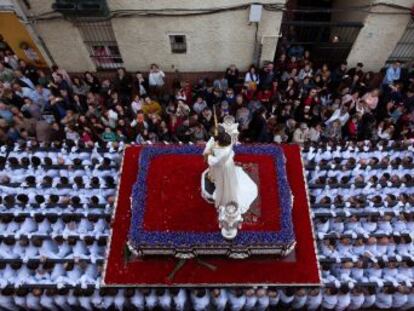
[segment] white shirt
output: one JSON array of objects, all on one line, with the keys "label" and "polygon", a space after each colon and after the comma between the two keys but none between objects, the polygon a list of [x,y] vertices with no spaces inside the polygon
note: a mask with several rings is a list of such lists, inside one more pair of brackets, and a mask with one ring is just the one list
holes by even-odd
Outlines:
[{"label": "white shirt", "polygon": [[235,311],[242,310],[246,302],[246,297],[245,295],[241,295],[240,297],[235,296],[231,291],[228,294],[230,309],[230,310]]},{"label": "white shirt", "polygon": [[160,70],[156,72],[152,71],[149,73],[149,77],[148,81],[150,86],[163,86],[164,84],[164,79],[165,75],[163,71]]},{"label": "white shirt", "polygon": [[103,258],[104,247],[99,246],[97,241],[96,241],[91,245],[89,246],[88,250],[89,250],[92,263],[96,263],[96,260],[99,259]]},{"label": "white shirt", "polygon": [[38,233],[41,234],[45,234],[45,235],[49,234],[52,230],[51,226],[46,217],[42,222],[38,224]]},{"label": "white shirt", "polygon": [[62,219],[63,218],[58,218],[56,222],[53,224],[52,225],[53,232],[52,235],[54,234],[58,235],[62,233],[65,227],[65,225]]},{"label": "white shirt", "polygon": [[35,296],[31,293],[28,293],[27,298],[26,296],[26,301],[27,307],[31,310],[41,310],[42,308],[42,307],[40,303],[40,297]]},{"label": "white shirt", "polygon": [[52,240],[46,239],[48,240],[44,240],[41,247],[40,246],[39,253],[40,257],[43,257],[55,259],[59,258],[58,255],[59,249],[56,243]]},{"label": "white shirt", "polygon": [[359,310],[362,306],[364,302],[365,298],[364,299],[364,294],[360,293],[362,294],[351,294],[351,298],[349,307],[347,307],[351,310]]},{"label": "white shirt", "polygon": [[107,232],[108,225],[104,218],[100,218],[96,223],[94,226],[94,231],[93,229],[92,234],[97,235],[101,235],[106,232]]},{"label": "white shirt", "polygon": [[180,289],[177,295],[173,297],[173,301],[175,306],[175,309],[178,311],[184,310],[186,305],[187,297],[186,291],[184,289]]},{"label": "white shirt", "polygon": [[40,284],[47,284],[51,283],[51,277],[50,273],[44,270],[39,270],[35,273],[34,278],[35,283]]},{"label": "white shirt", "polygon": [[102,301],[101,305],[104,309],[108,309],[112,304],[113,306],[114,301],[114,297],[110,295],[104,295],[106,296],[102,297]]},{"label": "white shirt", "polygon": [[67,278],[70,284],[74,286],[81,283],[81,278],[84,272],[83,271],[78,265],[74,265],[73,270],[67,271],[66,272]]},{"label": "white shirt", "polygon": [[84,286],[88,284],[98,284],[100,281],[98,266],[94,264],[89,264],[86,268],[84,273],[81,277],[81,282]]},{"label": "white shirt", "polygon": [[19,257],[19,255],[14,253],[13,248],[14,250],[14,245],[6,245],[3,241],[0,245],[0,258],[5,259],[15,259]]},{"label": "white shirt", "polygon": [[392,307],[393,303],[393,296],[390,294],[380,292],[376,294],[376,299],[375,304],[378,308],[383,309],[388,309]]},{"label": "white shirt", "polygon": [[339,294],[338,297],[338,302],[336,306],[336,310],[338,311],[342,311],[344,310],[350,305],[351,301],[351,297],[349,293],[345,294]]},{"label": "white shirt", "polygon": [[362,281],[362,280],[364,276],[364,269],[356,268],[356,267],[351,269],[351,277],[356,280],[358,281]]},{"label": "white shirt", "polygon": [[278,290],[281,302],[286,305],[288,305],[293,301],[294,297],[293,295],[291,296],[287,296],[284,291],[280,289],[281,290]]},{"label": "white shirt", "polygon": [[33,270],[31,270],[25,265],[24,265],[18,270],[16,279],[14,283],[18,286],[20,285],[27,284],[31,284],[35,283],[34,277],[33,279],[34,274]]},{"label": "white shirt", "polygon": [[40,298],[40,303],[42,307],[53,311],[58,309],[54,302],[55,302],[53,297],[45,294],[45,292]]},{"label": "white shirt", "polygon": [[66,275],[66,271],[63,265],[59,263],[55,265],[51,273],[51,279],[52,281],[57,283],[59,281],[63,281]]},{"label": "white shirt", "polygon": [[7,309],[12,310],[16,310],[17,308],[13,295],[8,296],[0,295],[0,306],[1,306]]},{"label": "white shirt", "polygon": [[81,234],[85,234],[93,230],[93,226],[91,222],[89,222],[86,218],[82,218],[79,223],[77,232]]},{"label": "white shirt", "polygon": [[26,298],[26,296],[22,296],[14,295],[14,303],[18,306],[24,309],[27,309]]},{"label": "white shirt", "polygon": [[263,295],[265,296],[258,297],[257,301],[257,305],[256,310],[262,311],[266,310],[269,305],[270,301],[269,297],[267,295]]},{"label": "white shirt", "polygon": [[142,102],[141,100],[137,101],[134,100],[131,104],[131,108],[136,115],[139,110],[142,110]]},{"label": "white shirt", "polygon": [[139,310],[144,310],[144,298],[142,294],[139,290],[136,290],[134,295],[130,298],[131,303]]},{"label": "white shirt", "polygon": [[198,297],[193,293],[192,292],[190,296],[191,298],[192,306],[195,311],[202,311],[206,310],[208,306],[210,301],[208,293],[202,297]]},{"label": "white shirt", "polygon": [[259,75],[255,73],[247,72],[246,72],[244,81],[247,82],[257,82],[255,83],[259,84]]},{"label": "white shirt", "polygon": [[98,290],[95,290],[92,296],[91,297],[91,302],[95,308],[101,308],[103,303],[103,299],[101,295],[100,295]]},{"label": "white shirt", "polygon": [[215,297],[211,296],[211,302],[217,311],[221,311],[225,310],[227,304],[228,298],[225,288],[220,290],[220,295],[217,297]]},{"label": "white shirt", "polygon": [[16,231],[15,235],[17,236],[24,235],[28,235],[30,238],[30,233],[37,231],[37,223],[32,219],[34,218],[27,217],[23,222],[20,227],[20,229]]},{"label": "white shirt", "polygon": [[397,309],[402,308],[408,301],[408,295],[404,294],[401,293],[397,291],[397,292],[392,295],[392,308]]},{"label": "white shirt", "polygon": [[306,303],[307,309],[312,311],[318,309],[322,302],[322,295],[320,291],[319,294],[315,296],[309,295],[308,294]]},{"label": "white shirt", "polygon": [[401,309],[405,310],[408,310],[414,308],[414,293],[410,293],[407,298],[407,302],[403,308]]},{"label": "white shirt", "polygon": [[324,296],[323,294],[322,305],[323,308],[332,309],[336,306],[338,302],[338,299],[337,295],[329,295],[325,294]]},{"label": "white shirt", "polygon": [[171,306],[171,302],[172,300],[168,290],[167,289],[163,295],[158,297],[158,303],[160,307],[164,310],[170,310]]},{"label": "white shirt", "polygon": [[151,310],[152,309],[156,307],[157,303],[157,296],[155,294],[155,290],[151,290],[150,294],[146,296],[144,296],[145,304],[146,307]]},{"label": "white shirt", "polygon": [[88,249],[85,244],[84,241],[78,240],[77,240],[75,244],[72,248],[73,256],[75,258],[81,258],[85,259],[89,258],[89,253]]},{"label": "white shirt", "polygon": [[24,250],[24,255],[22,256],[23,262],[27,262],[30,259],[38,259],[39,257],[39,248],[32,245],[32,243],[31,243],[25,247]]},{"label": "white shirt", "polygon": [[10,264],[6,265],[5,269],[1,270],[2,274],[2,277],[0,281],[5,284],[4,288],[7,284],[14,284],[16,280],[17,274],[15,270],[11,268]]},{"label": "white shirt", "polygon": [[124,289],[118,289],[118,293],[116,295],[114,299],[114,303],[116,307],[118,310],[122,310],[122,309],[125,304],[126,299],[125,298],[125,293]]},{"label": "white shirt", "polygon": [[298,295],[294,295],[294,300],[293,300],[291,305],[293,309],[300,309],[304,307],[306,303],[307,299],[307,295],[300,296]]},{"label": "white shirt", "polygon": [[255,307],[257,303],[258,299],[256,295],[251,295],[253,296],[246,296],[244,308],[244,310],[255,310]]},{"label": "white shirt", "polygon": [[88,310],[93,310],[92,304],[91,302],[91,298],[87,296],[79,296],[78,298],[79,304],[83,309]]}]

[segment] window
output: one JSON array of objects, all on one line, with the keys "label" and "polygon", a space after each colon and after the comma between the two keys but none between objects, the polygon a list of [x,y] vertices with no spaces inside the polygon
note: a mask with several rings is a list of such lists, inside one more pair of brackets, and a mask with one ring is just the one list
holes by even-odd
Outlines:
[{"label": "window", "polygon": [[171,52],[174,53],[178,53],[180,54],[185,53],[187,52],[186,37],[185,35],[170,35]]},{"label": "window", "polygon": [[97,20],[93,21],[83,20],[78,21],[76,24],[83,38],[85,44],[89,50],[90,56],[98,69],[115,69],[123,66],[123,62],[113,30],[112,25],[110,21],[103,21]]},{"label": "window", "polygon": [[414,58],[414,21],[411,21],[407,26],[404,33],[392,52],[387,61],[387,63],[391,63],[397,60],[404,62],[411,62]]}]

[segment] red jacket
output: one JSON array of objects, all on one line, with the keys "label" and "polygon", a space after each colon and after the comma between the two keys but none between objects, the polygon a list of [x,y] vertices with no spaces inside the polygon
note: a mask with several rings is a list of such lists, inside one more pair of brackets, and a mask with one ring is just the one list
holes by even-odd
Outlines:
[{"label": "red jacket", "polygon": [[357,135],[357,124],[353,122],[352,121],[351,119],[349,122],[348,120],[347,128],[348,134],[353,137]]}]

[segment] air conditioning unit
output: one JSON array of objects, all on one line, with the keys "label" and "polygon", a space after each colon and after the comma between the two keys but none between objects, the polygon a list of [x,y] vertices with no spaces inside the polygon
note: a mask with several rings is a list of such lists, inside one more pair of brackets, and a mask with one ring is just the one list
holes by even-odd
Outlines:
[{"label": "air conditioning unit", "polygon": [[59,0],[52,4],[52,9],[58,12],[63,14],[74,13],[76,12],[76,1],[59,1]]},{"label": "air conditioning unit", "polygon": [[56,0],[52,5],[52,9],[66,16],[71,17],[105,17],[109,15],[109,11],[106,0]]},{"label": "air conditioning unit", "polygon": [[263,5],[253,4],[250,7],[249,18],[249,22],[254,22],[259,23],[261,19],[263,7]]}]

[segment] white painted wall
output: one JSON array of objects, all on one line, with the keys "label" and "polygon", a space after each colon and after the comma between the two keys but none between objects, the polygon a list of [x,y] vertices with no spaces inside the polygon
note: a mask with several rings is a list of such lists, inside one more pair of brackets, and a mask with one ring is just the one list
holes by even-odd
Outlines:
[{"label": "white painted wall", "polygon": [[[52,0],[37,0],[33,1],[29,0],[31,7],[30,11],[27,11],[30,13],[34,15],[37,15],[52,11],[52,4],[56,1]],[[18,1],[21,3],[23,2],[20,0],[11,0],[14,1]],[[23,7],[25,6],[23,5],[22,5]]]},{"label": "white painted wall", "polygon": [[13,1],[11,0],[0,0],[0,10],[7,10],[12,9],[13,5]]},{"label": "white painted wall", "polygon": [[[407,25],[411,18],[410,14],[387,14],[389,15],[369,13],[365,19],[364,25],[359,34],[347,59],[349,66],[355,66],[357,62],[364,62],[364,70],[371,70],[376,71],[383,67],[386,61],[404,32]],[[398,9],[388,7],[388,6],[379,5],[372,8],[371,11],[376,11],[393,13],[398,12],[405,12]],[[386,2],[411,7],[414,3],[412,0],[403,0],[393,1],[389,0]]]},{"label": "white painted wall", "polygon": [[[227,7],[237,5],[242,5],[254,3],[270,4],[279,3],[285,3],[285,0],[259,0],[257,1],[251,0],[184,0],[117,0],[108,0],[108,4],[111,10],[130,9],[156,9],[177,8],[194,9],[198,8],[201,9],[223,7]],[[39,0],[42,1],[49,1],[47,0]]]},{"label": "white painted wall", "polygon": [[[117,18],[112,20],[113,27],[125,65],[128,70],[145,69],[152,63],[157,63],[167,71],[177,70],[182,71],[220,71],[231,63],[241,67],[246,67],[253,62],[255,25],[248,25],[248,10],[193,17],[178,18],[174,17],[162,18]],[[173,54],[170,47],[169,34],[185,34],[187,42],[187,54]]]},{"label": "white painted wall", "polygon": [[[230,64],[234,63],[242,69],[246,69],[254,60],[256,26],[248,22],[249,8],[246,9],[199,16],[185,17],[140,17],[118,18],[112,19],[113,28],[125,66],[129,70],[147,70],[151,63],[157,63],[166,71],[221,71]],[[71,23],[63,20],[40,22],[34,26],[44,40],[56,62],[70,71],[76,71],[94,68],[78,31]],[[189,9],[202,9],[251,4],[252,0],[208,0],[108,0],[108,4],[111,11],[133,9],[155,10],[168,8]],[[282,12],[271,12],[263,10],[262,20],[259,25],[258,45],[264,35],[261,61],[273,59],[282,16]],[[172,54],[168,34],[185,34],[187,38],[187,54]],[[28,13],[36,15],[51,11],[52,0],[31,0],[32,8]],[[282,3],[286,0],[263,0],[262,3]]]},{"label": "white painted wall", "polygon": [[76,26],[69,22],[64,20],[52,20],[45,22],[39,22],[34,25],[35,29],[42,37],[55,62],[60,66],[71,72],[82,72],[88,70],[93,72],[96,68],[89,56],[89,53]]},{"label": "white painted wall", "polygon": [[[183,17],[144,17],[116,18],[112,20],[113,27],[127,70],[146,70],[151,63],[157,63],[167,71],[221,71],[230,64],[235,63],[240,69],[245,69],[254,62],[255,38],[256,26],[248,21],[249,8],[246,9],[207,15]],[[109,2],[112,10],[125,9],[198,8],[211,8],[250,3],[244,0],[214,1],[185,0],[181,1],[138,1],[116,0]],[[262,18],[259,24],[258,43],[260,45],[262,35],[275,37],[279,32],[282,13],[263,10]],[[169,34],[185,34],[187,42],[187,54],[173,54],[170,47]],[[261,60],[273,59],[277,41],[266,40],[262,53]]]}]

